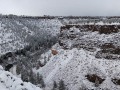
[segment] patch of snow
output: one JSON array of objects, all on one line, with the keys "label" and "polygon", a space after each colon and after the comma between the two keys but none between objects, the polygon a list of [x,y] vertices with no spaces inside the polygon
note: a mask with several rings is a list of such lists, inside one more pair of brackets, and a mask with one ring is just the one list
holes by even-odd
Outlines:
[{"label": "patch of snow", "polygon": [[79,86],[85,86],[90,89],[96,89],[96,88],[93,83],[89,82],[86,78],[85,75],[90,74],[96,74],[102,78],[106,79],[105,80],[99,87],[103,89],[108,88],[110,90],[119,90],[120,88],[120,86],[118,85],[113,84],[111,80],[113,78],[120,78],[120,76],[118,75],[120,72],[120,61],[118,60],[113,60],[99,59],[95,58],[95,57],[92,53],[92,52],[87,51],[83,49],[77,50],[79,49],[75,48],[71,50],[68,50],[58,49],[58,54],[54,56],[51,56],[50,59],[45,66],[36,71],[43,75],[45,82],[47,86],[46,88],[48,89],[52,89],[51,88],[53,81],[57,81],[58,83],[61,79],[66,82],[65,83],[69,89],[70,90],[77,90],[81,87]]},{"label": "patch of snow", "polygon": [[41,89],[38,87],[37,87],[34,85],[28,82],[24,82],[19,78],[16,77],[9,72],[3,70],[3,69],[0,65],[0,89],[3,90],[20,90],[24,89],[31,90],[43,90]]}]

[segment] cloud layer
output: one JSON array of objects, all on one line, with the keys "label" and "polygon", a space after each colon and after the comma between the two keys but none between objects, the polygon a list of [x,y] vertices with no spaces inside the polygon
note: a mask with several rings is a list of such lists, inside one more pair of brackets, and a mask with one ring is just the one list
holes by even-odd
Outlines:
[{"label": "cloud layer", "polygon": [[0,0],[0,13],[5,14],[9,14],[26,15],[30,15],[35,16],[46,15],[63,16],[73,15],[74,16],[113,16],[111,15],[119,16],[120,14],[120,0]]}]

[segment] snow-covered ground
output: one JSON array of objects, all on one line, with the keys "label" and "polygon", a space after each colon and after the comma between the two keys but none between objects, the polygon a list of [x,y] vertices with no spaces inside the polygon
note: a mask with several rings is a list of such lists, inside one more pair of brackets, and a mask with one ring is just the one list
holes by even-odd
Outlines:
[{"label": "snow-covered ground", "polygon": [[19,78],[17,78],[17,77],[13,75],[9,72],[3,70],[2,66],[0,66],[0,90],[43,90],[41,89],[38,87],[37,87],[34,85],[28,82],[24,82]]},{"label": "snow-covered ground", "polygon": [[[40,67],[37,71],[34,67],[34,72],[39,72],[43,77],[46,85],[45,90],[50,90],[53,86],[53,81],[59,82],[60,80],[64,81],[66,86],[71,90],[79,90],[79,88],[84,87],[88,88],[89,89],[100,90],[100,88],[103,90],[107,89],[110,90],[120,90],[120,85],[117,85],[111,80],[116,79],[120,80],[120,63],[119,59],[114,60],[101,58],[100,59],[96,58],[95,57],[96,53],[101,49],[99,47],[101,44],[110,43],[112,42],[115,46],[119,46],[120,44],[120,32],[116,33],[106,34],[100,34],[97,32],[87,31],[81,30],[83,29],[73,27],[69,30],[65,30],[61,31],[61,32],[63,36],[59,38],[63,44],[70,48],[65,49],[61,46],[58,43],[53,46],[51,50],[50,50],[45,53],[43,53],[39,59],[41,63],[48,62],[44,65],[46,66]],[[95,20],[83,19],[82,18],[76,19],[60,19],[56,18],[52,19],[40,19],[16,18],[18,19],[2,18],[0,16],[0,55],[10,51],[14,51],[22,48],[32,41],[31,39],[35,38],[36,37],[41,40],[42,37],[57,36],[60,34],[60,30],[61,26],[66,25],[116,25],[120,25],[120,22],[105,22],[105,20],[102,21],[101,18],[99,21],[95,22]],[[0,71],[0,89],[3,90],[21,90],[25,88],[28,90],[41,90],[41,89],[35,86],[30,83],[24,82],[21,79],[14,76],[9,72],[4,71],[1,66]],[[94,83],[90,82],[85,76],[89,74],[93,74],[97,75],[103,79],[106,79],[97,88]],[[58,53],[54,56],[51,51],[52,49],[57,51]],[[16,71],[15,73],[16,68],[13,68],[11,72],[15,75],[16,75]],[[95,49],[91,51],[86,49],[90,48]],[[79,47],[75,46],[77,45],[82,45]]]},{"label": "snow-covered ground", "polygon": [[72,19],[68,18],[70,19],[62,18],[64,19],[58,19],[61,17],[57,17],[53,19],[39,19],[23,18],[19,17],[15,18],[6,18],[3,16],[1,16],[0,19],[0,55],[10,51],[14,51],[20,49],[21,49],[25,46],[28,45],[31,40],[32,39],[37,36],[37,37],[39,36],[40,38],[44,36],[45,38],[45,35],[50,36],[48,35],[54,36],[58,35],[60,32],[60,27],[63,25],[72,24],[72,25],[76,24],[79,25],[120,25],[119,19],[114,18],[112,19],[105,19],[101,17],[96,19],[99,21],[95,22],[95,19],[88,19],[90,18],[83,19],[85,18]]},{"label": "snow-covered ground", "polygon": [[[49,56],[49,60],[45,66],[35,71],[38,72],[43,75],[46,85],[47,85],[46,90],[50,90],[51,86],[53,86],[53,81],[60,82],[58,81],[63,80],[69,89],[70,90],[78,90],[81,86],[85,87],[89,89],[96,89],[100,90],[101,87],[101,90],[107,90],[105,89],[112,90],[120,90],[120,86],[119,85],[115,85],[112,81],[112,79],[118,79],[120,78],[119,73],[120,75],[120,61],[118,60],[112,61],[114,60],[100,59],[95,58],[94,53],[95,52],[90,52],[86,50],[82,49],[78,50],[77,48],[72,48],[74,49],[68,50],[60,49],[60,46],[56,44],[56,45],[52,47],[58,51],[58,54],[56,55],[51,55],[53,54],[48,52],[50,57]],[[105,79],[102,84],[99,85],[99,87],[95,87],[94,84],[86,79],[85,75],[87,75],[88,74],[95,74],[99,76],[104,79]]]},{"label": "snow-covered ground", "polygon": [[23,49],[22,48],[32,42],[31,38],[32,39],[34,40],[35,37],[39,38],[44,37],[44,38],[50,36],[54,36],[58,35],[60,31],[60,26],[61,28],[62,24],[58,19],[50,19],[52,20],[46,19],[29,19],[19,18],[15,19],[3,18],[0,17],[0,55],[3,54],[4,54],[11,51],[11,52],[19,49]]},{"label": "snow-covered ground", "polygon": [[6,52],[15,50],[16,48],[20,49],[18,48],[24,48],[22,47],[28,43],[23,42],[22,38],[21,40],[20,37],[15,34],[14,30],[10,29],[12,28],[7,28],[7,24],[6,26],[1,20],[0,25],[0,55],[5,53]]},{"label": "snow-covered ground", "polygon": [[[99,32],[85,31],[74,27],[72,28],[61,31],[62,37],[61,35],[60,39],[65,46],[70,47],[66,49],[62,49],[65,47],[58,44],[54,45],[51,50],[41,55],[41,57],[39,60],[43,63],[45,59],[47,61],[46,65],[44,67],[40,67],[40,69],[36,70],[34,69],[35,72],[38,72],[43,75],[46,85],[46,90],[50,90],[52,88],[53,84],[54,81],[58,82],[62,79],[65,83],[66,87],[70,88],[68,89],[71,90],[79,90],[79,88],[84,87],[88,89],[89,90],[93,89],[94,90],[120,90],[120,85],[118,84],[114,84],[116,83],[112,81],[115,79],[119,80],[120,78],[120,63],[119,59],[112,60],[114,59],[110,58],[112,59],[97,58],[95,57],[96,53],[100,50],[100,45],[102,45],[106,43],[113,43],[116,47],[120,45],[119,37],[120,33],[102,34],[97,33]],[[95,83],[89,81],[86,77],[86,75],[94,75],[94,74],[105,80],[97,87],[96,88]],[[57,51],[58,53],[57,55],[53,55],[51,51],[52,49]],[[70,35],[74,35],[76,37],[72,38],[70,37]],[[82,44],[84,46],[82,47],[77,47]],[[92,50],[89,50],[89,48],[92,48]]]}]

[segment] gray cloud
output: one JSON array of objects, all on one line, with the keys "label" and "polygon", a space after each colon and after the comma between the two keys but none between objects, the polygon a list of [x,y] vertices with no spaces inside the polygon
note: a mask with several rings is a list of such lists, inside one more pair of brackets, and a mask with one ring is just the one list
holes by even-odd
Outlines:
[{"label": "gray cloud", "polygon": [[5,14],[9,14],[26,15],[33,15],[37,16],[44,15],[49,15],[66,16],[70,15],[81,16],[85,15],[94,16],[98,15],[101,16],[105,16],[120,15],[120,0],[0,0],[0,13]]}]

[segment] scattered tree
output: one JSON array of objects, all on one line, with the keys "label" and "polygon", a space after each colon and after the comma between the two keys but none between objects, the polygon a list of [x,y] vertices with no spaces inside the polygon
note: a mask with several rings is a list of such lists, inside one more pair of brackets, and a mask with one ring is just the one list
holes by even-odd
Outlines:
[{"label": "scattered tree", "polygon": [[59,88],[57,89],[62,90],[66,90],[66,88],[63,80],[60,80],[59,84]]}]

